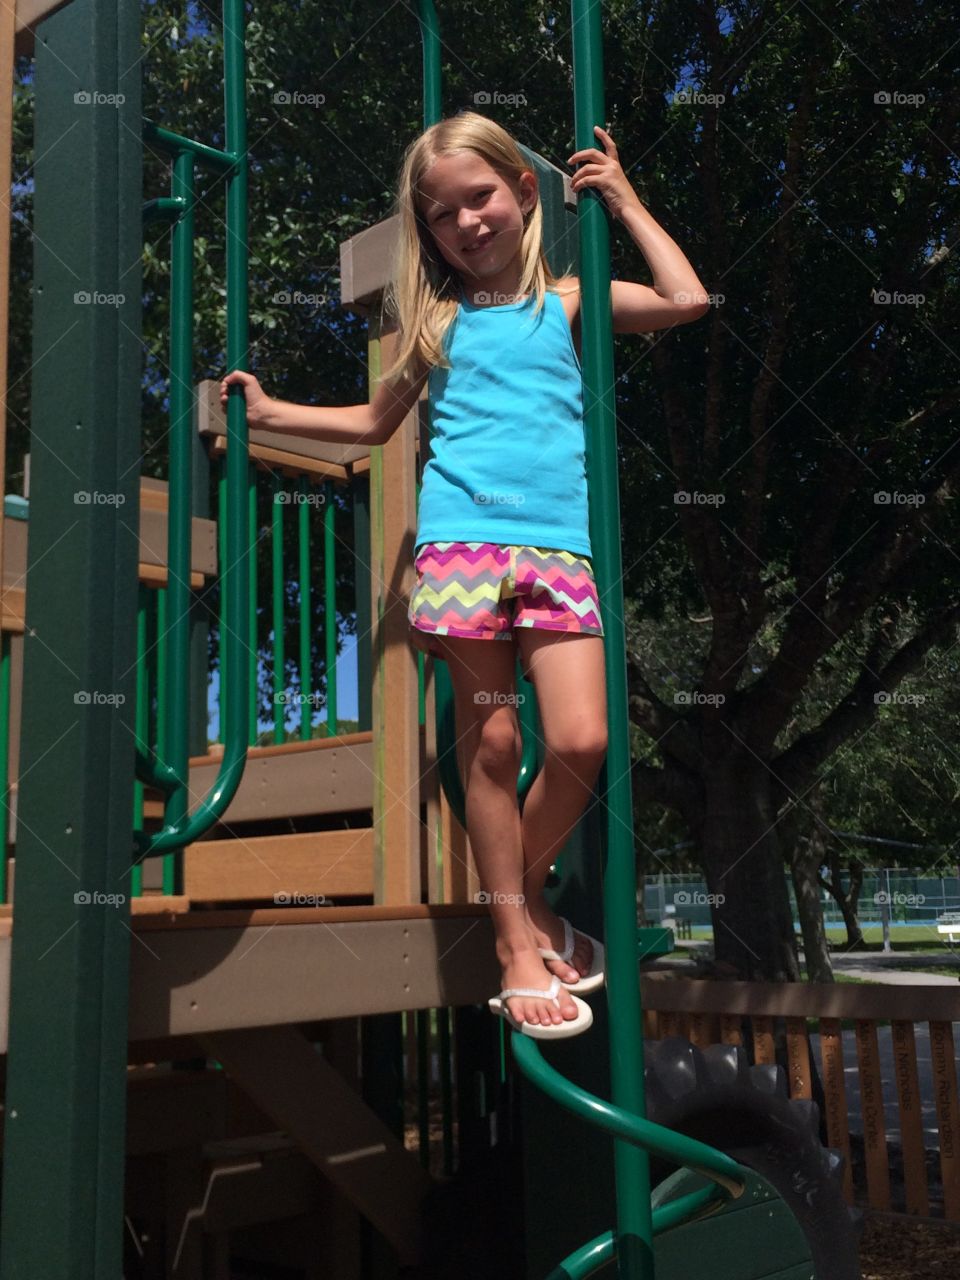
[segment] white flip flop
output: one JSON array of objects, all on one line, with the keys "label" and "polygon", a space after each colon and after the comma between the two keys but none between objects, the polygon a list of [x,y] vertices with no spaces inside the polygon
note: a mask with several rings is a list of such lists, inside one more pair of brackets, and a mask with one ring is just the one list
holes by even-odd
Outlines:
[{"label": "white flip flop", "polygon": [[493,1013],[503,1017],[512,1028],[532,1038],[541,1039],[565,1038],[581,1034],[593,1024],[593,1014],[590,1006],[575,996],[571,996],[577,1008],[577,1018],[565,1020],[560,1024],[534,1024],[526,1021],[520,1022],[513,1017],[506,1004],[507,999],[516,996],[551,999],[559,1005],[557,994],[563,984],[557,975],[553,975],[549,989],[519,988],[503,989],[498,996],[488,999],[488,1006]]},{"label": "white flip flop", "polygon": [[[604,964],[604,946],[582,930],[577,930],[591,942],[593,948],[590,971],[576,982],[568,983],[561,980],[561,984],[571,993],[588,994],[602,987],[605,981]],[[575,947],[574,929],[566,918],[560,917],[564,930],[564,947],[562,953],[546,948],[538,948],[539,955],[544,959],[558,960],[571,965]]]}]

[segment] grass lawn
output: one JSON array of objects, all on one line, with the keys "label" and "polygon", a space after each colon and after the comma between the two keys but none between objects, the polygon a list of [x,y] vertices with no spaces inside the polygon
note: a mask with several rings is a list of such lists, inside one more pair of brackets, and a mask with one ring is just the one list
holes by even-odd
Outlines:
[{"label": "grass lawn", "polygon": [[[890,932],[891,947],[894,951],[907,950],[918,950],[929,951],[947,956],[952,952],[932,926],[892,926]],[[882,951],[882,926],[878,924],[870,924],[861,926],[866,950]],[[846,938],[846,930],[841,926],[828,926],[826,932],[828,941],[842,946]]]},{"label": "grass lawn", "polygon": [[[960,970],[960,946],[951,949],[930,926],[892,926],[890,939],[892,951],[918,951],[929,952],[932,961],[942,958],[946,961],[954,960],[955,968],[946,967],[943,972],[951,973]],[[878,924],[863,925],[864,950],[870,952],[882,952],[882,927]],[[833,955],[842,954],[840,950],[846,939],[846,929],[842,926],[828,926],[826,930],[827,939],[833,946]],[[713,931],[709,925],[695,925],[692,929],[692,938],[701,941],[713,941]],[[931,965],[930,972],[942,971]],[[798,932],[798,942],[802,940]]]}]

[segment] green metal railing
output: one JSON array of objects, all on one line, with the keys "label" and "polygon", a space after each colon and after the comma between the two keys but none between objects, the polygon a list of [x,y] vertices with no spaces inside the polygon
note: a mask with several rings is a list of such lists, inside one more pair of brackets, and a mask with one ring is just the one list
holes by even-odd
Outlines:
[{"label": "green metal railing", "polygon": [[171,267],[170,440],[167,583],[162,634],[165,669],[159,688],[163,709],[157,754],[142,747],[137,752],[137,776],[166,792],[163,830],[153,834],[134,830],[134,846],[139,857],[173,853],[203,835],[223,814],[240,785],[248,744],[250,671],[241,649],[248,635],[250,583],[243,564],[249,550],[248,434],[242,389],[235,388],[228,401],[225,512],[225,556],[222,562],[221,677],[226,686],[223,699],[224,754],[214,786],[193,814],[188,812],[189,655],[194,383],[192,366],[193,330],[194,165],[201,164],[226,177],[227,281],[227,370],[232,371],[245,364],[248,349],[247,190],[244,18],[243,0],[223,0],[225,128],[226,150],[221,151],[144,120],[143,139],[173,157],[170,197],[150,201],[144,208],[144,220],[172,219]]},{"label": "green metal railing", "polygon": [[[533,1039],[515,1031],[510,1034],[514,1059],[526,1078],[561,1106],[614,1136],[617,1226],[566,1257],[547,1280],[579,1280],[615,1259],[619,1275],[630,1280],[654,1280],[653,1238],[658,1232],[713,1211],[743,1192],[745,1170],[721,1152],[646,1120],[642,1021],[637,967],[638,935],[628,719],[610,289],[609,227],[599,195],[586,187],[578,203],[582,321],[582,363],[593,564],[603,612],[609,728],[607,757],[598,789],[605,806],[605,860],[603,886],[608,1002],[615,1015],[610,1020],[611,1104],[583,1090],[546,1063]],[[593,0],[572,0],[576,151],[598,146],[593,125],[604,120],[601,6]],[[455,761],[455,720],[449,672],[444,662],[436,662],[437,730],[441,781],[454,812],[464,822],[462,788]],[[649,1163],[650,1153],[709,1177],[713,1184],[652,1211]],[[424,128],[440,119],[440,72],[438,24],[433,0],[420,0],[420,22],[424,51]],[[525,762],[534,758],[539,732],[532,686],[521,718]]]},{"label": "green metal railing", "polygon": [[[222,818],[241,781],[248,746],[257,743],[258,584],[258,468],[248,457],[248,434],[242,389],[232,388],[227,407],[227,453],[220,461],[218,546],[220,570],[220,736],[225,750],[214,785],[194,813],[188,813],[189,718],[190,552],[194,389],[192,363],[193,327],[194,170],[197,164],[222,174],[226,182],[227,280],[227,372],[246,366],[248,337],[247,296],[247,180],[243,6],[240,0],[224,0],[225,151],[216,149],[144,120],[143,139],[174,158],[170,196],[148,200],[143,209],[144,224],[171,221],[170,429],[168,585],[155,591],[154,610],[141,601],[142,661],[149,663],[159,704],[156,751],[151,750],[146,717],[138,729],[134,843],[140,858],[164,854],[164,890],[176,893],[180,879],[178,852]],[[312,738],[311,585],[310,514],[319,497],[323,506],[326,702],[325,737],[337,733],[336,505],[332,480],[319,488],[303,473],[292,492],[284,489],[280,474],[273,472],[271,498],[273,687],[273,741],[285,742],[288,704],[285,671],[286,578],[283,553],[284,507],[297,506],[299,625],[299,735],[303,741]],[[143,783],[159,789],[165,797],[164,829],[148,836],[143,830]],[[139,893],[143,878],[138,864],[132,888]]]}]

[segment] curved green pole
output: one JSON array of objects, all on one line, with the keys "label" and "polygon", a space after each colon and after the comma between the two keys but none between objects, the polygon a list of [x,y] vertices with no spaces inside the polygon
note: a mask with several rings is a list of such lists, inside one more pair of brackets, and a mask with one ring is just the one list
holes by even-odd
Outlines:
[{"label": "curved green pole", "polygon": [[[223,730],[224,754],[215,784],[193,814],[186,815],[186,785],[179,786],[168,800],[164,829],[150,836],[135,830],[134,845],[138,856],[152,856],[177,850],[197,839],[222,816],[239,786],[246,760],[249,712],[249,670],[243,652],[248,630],[249,586],[244,558],[250,553],[248,497],[248,432],[242,388],[232,387],[227,406],[227,563],[220,567],[228,582],[226,624],[220,645],[225,660],[227,688]],[[227,371],[244,368],[248,355],[247,182],[243,0],[224,0],[224,86],[227,153],[208,152],[218,165],[230,164],[227,180]],[[192,329],[190,291],[179,282],[174,347],[171,354],[171,389],[173,430],[186,432],[187,447],[171,445],[169,584],[172,621],[182,617],[186,637],[190,563],[190,514],[189,454],[192,425],[192,394],[188,352],[179,349]],[[186,662],[168,664],[168,675],[185,684],[182,698],[171,687],[166,701],[173,772],[185,784],[188,764]],[[178,147],[173,198],[192,203],[192,188],[183,190],[187,169],[199,146],[169,134],[165,140]],[[186,211],[173,230],[185,238],[190,232]],[[189,254],[177,255],[189,272]]]},{"label": "curved green pole", "polygon": [[[645,1116],[643,1040],[638,967],[635,860],[624,624],[610,279],[609,231],[606,212],[598,193],[587,186],[579,196],[578,213],[582,307],[582,356],[591,542],[603,619],[609,730],[608,750],[597,793],[605,804],[605,859],[603,885],[608,1003],[613,1015],[609,1018],[611,1089],[614,1106],[642,1120]],[[614,1151],[617,1204],[617,1252],[619,1276],[635,1280],[652,1280],[654,1273],[648,1152],[627,1141],[617,1140]],[[605,123],[601,5],[594,0],[572,0],[575,125],[575,150],[601,146],[593,125]]]}]

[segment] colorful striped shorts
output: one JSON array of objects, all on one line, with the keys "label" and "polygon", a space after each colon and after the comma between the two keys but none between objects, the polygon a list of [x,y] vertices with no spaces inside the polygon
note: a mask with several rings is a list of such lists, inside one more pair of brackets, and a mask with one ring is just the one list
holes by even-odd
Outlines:
[{"label": "colorful striped shorts", "polygon": [[510,640],[512,628],[520,627],[603,636],[597,587],[589,560],[563,550],[516,545],[473,542],[440,542],[423,544],[415,558],[416,584],[409,602],[408,617],[413,645],[437,658],[443,653],[425,638],[430,634],[464,638]]}]

